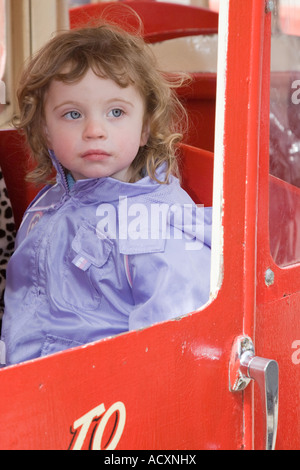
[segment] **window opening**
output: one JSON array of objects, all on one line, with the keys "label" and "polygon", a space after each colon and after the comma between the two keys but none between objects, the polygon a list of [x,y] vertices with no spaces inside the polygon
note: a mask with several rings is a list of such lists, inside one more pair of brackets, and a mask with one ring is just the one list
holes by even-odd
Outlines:
[{"label": "window opening", "polygon": [[300,39],[299,35],[300,17],[300,0],[278,0],[274,2],[275,8],[273,13],[272,30],[270,104],[270,213],[269,217],[270,233],[270,243],[271,253],[276,263],[280,266],[287,266],[300,261],[300,127],[299,123],[300,113]]}]

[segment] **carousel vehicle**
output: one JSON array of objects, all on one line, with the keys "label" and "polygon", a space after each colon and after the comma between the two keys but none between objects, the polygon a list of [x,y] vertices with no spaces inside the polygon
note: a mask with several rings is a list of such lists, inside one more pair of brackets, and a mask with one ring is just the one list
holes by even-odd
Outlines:
[{"label": "carousel vehicle", "polygon": [[[184,66],[168,58],[171,48],[192,60],[185,68],[194,79],[190,87],[179,91],[190,117],[191,129],[182,146],[183,185],[197,203],[213,207],[213,233],[210,301],[198,310],[169,321],[0,370],[0,449],[182,450],[201,449],[298,449],[300,444],[300,263],[300,133],[298,126],[300,95],[300,72],[299,39],[286,22],[287,9],[281,11],[279,2],[260,0],[221,0],[219,13],[200,8],[167,3],[132,0],[127,2],[140,16],[144,24],[144,34],[170,73]],[[11,198],[17,226],[35,191],[24,183],[25,155],[21,135],[4,126],[0,133],[0,162]],[[69,11],[71,28],[93,21],[102,15],[109,4],[98,3],[74,8]],[[201,65],[195,61],[198,49],[202,52]],[[210,59],[209,66],[203,57]]]}]

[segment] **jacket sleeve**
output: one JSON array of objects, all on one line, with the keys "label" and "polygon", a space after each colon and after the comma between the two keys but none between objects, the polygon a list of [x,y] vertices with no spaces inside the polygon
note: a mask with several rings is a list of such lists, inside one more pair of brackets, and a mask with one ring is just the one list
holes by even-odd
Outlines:
[{"label": "jacket sleeve", "polygon": [[[140,244],[144,252],[127,254],[127,262],[128,276],[132,289],[134,307],[130,314],[129,321],[129,330],[144,328],[158,322],[164,321],[193,312],[201,307],[209,300],[210,288],[211,236],[211,211],[206,210],[204,229],[200,237],[192,237],[182,231],[181,227],[174,227],[173,236],[164,239],[152,240],[147,248],[147,243]],[[134,250],[138,252],[138,244],[134,244]]]}]

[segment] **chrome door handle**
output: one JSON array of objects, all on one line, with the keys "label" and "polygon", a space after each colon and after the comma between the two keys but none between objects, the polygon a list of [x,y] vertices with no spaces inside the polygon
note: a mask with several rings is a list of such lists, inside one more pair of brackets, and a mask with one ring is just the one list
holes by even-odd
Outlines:
[{"label": "chrome door handle", "polygon": [[258,384],[261,394],[265,425],[264,450],[275,450],[278,422],[278,409],[279,387],[279,369],[276,361],[255,356],[254,346],[252,340],[247,336],[241,336],[235,339],[233,346],[230,360],[229,373],[229,379],[230,383],[229,387],[231,392],[237,392],[244,390],[252,379]]}]

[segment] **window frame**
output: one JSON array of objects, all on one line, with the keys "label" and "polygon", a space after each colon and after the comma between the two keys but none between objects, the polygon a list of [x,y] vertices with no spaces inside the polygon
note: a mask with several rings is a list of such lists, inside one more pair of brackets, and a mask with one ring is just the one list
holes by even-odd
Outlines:
[{"label": "window frame", "polygon": [[6,14],[6,62],[5,71],[3,79],[6,87],[6,104],[4,109],[0,114],[0,128],[4,129],[11,127],[11,120],[18,110],[15,92],[22,67],[25,61],[47,40],[54,34],[57,30],[67,28],[69,23],[68,16],[68,0],[5,0]]}]

